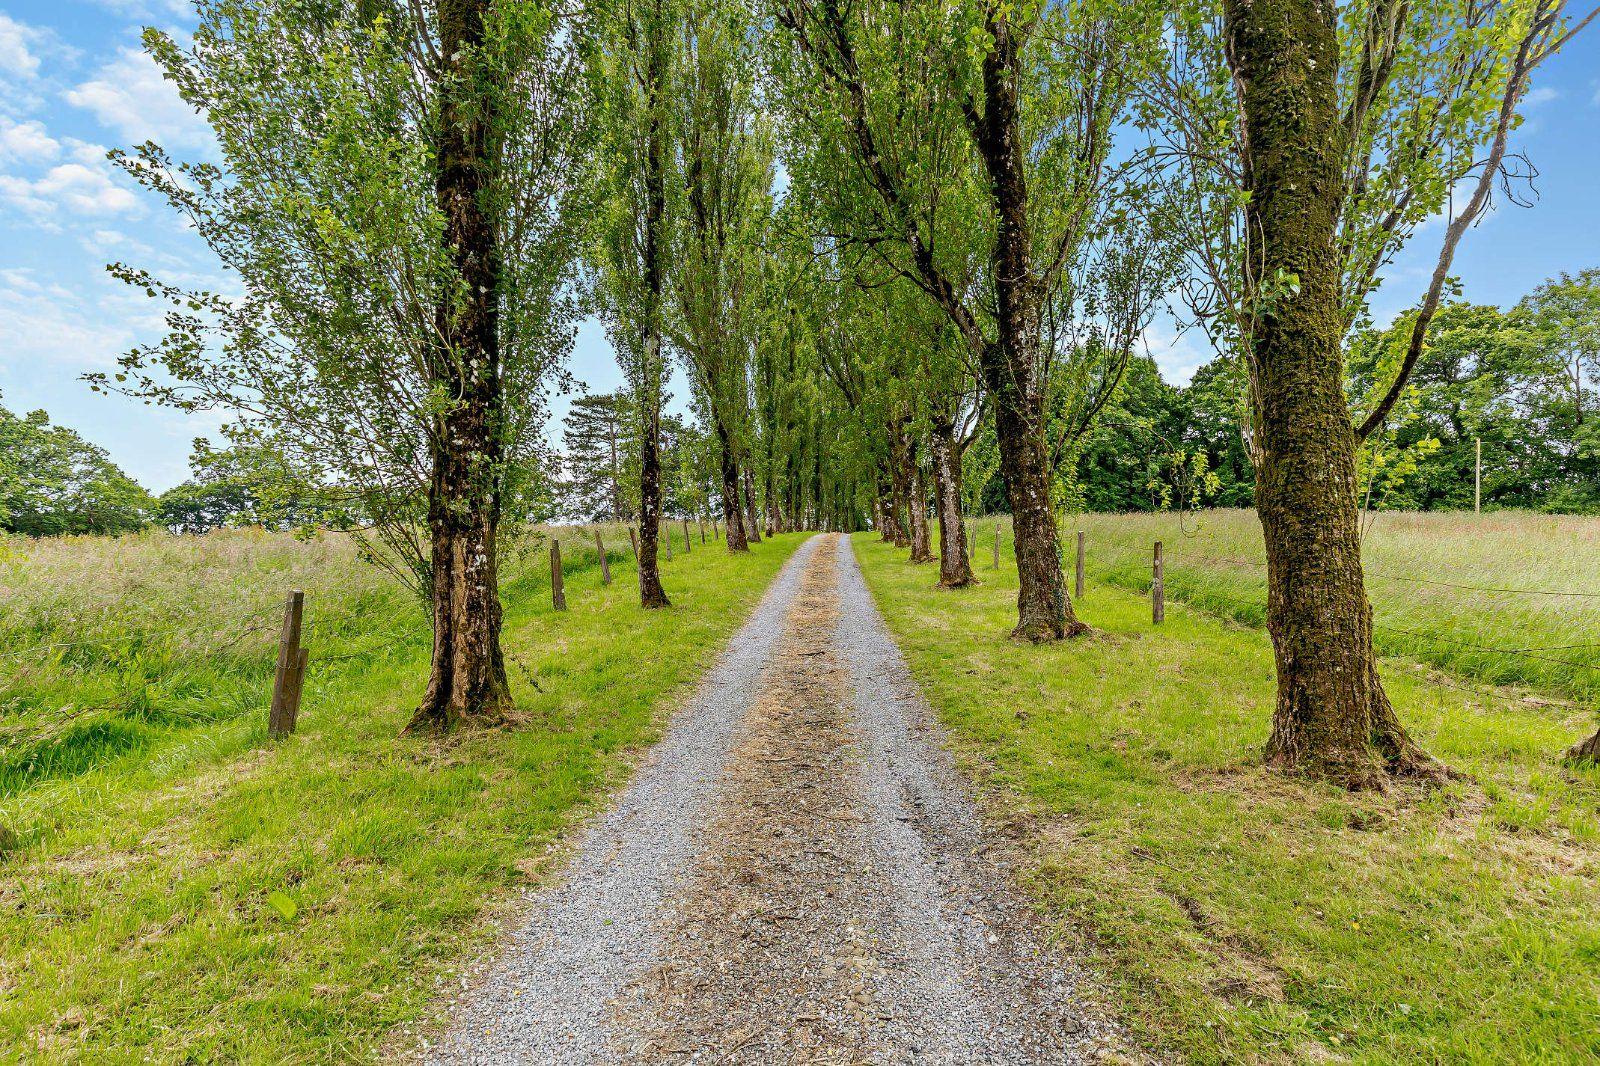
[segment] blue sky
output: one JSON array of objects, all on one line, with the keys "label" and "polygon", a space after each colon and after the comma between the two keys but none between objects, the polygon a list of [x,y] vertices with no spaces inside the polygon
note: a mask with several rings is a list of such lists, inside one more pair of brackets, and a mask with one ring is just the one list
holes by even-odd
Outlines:
[{"label": "blue sky", "polygon": [[[153,139],[181,157],[208,156],[210,140],[203,122],[187,110],[139,48],[140,28],[149,24],[181,33],[192,22],[187,0],[3,0],[0,4],[0,403],[17,412],[41,408],[102,446],[134,477],[158,492],[185,479],[191,438],[214,431],[221,418],[183,414],[91,393],[79,379],[84,372],[107,369],[130,346],[159,337],[161,324],[153,304],[106,275],[105,263],[124,259],[171,280],[200,280],[214,272],[209,255],[172,213],[128,182],[105,159],[106,149]],[[1468,236],[1455,266],[1470,300],[1508,304],[1552,274],[1600,265],[1600,30],[1591,29],[1541,71],[1515,144],[1539,167],[1539,203],[1530,211],[1503,206]],[[1431,268],[1442,226],[1427,227],[1390,271],[1375,309],[1383,318],[1416,301]],[[591,322],[581,332],[572,368],[577,378],[602,391],[621,381],[602,330]],[[1155,330],[1148,340],[1168,379],[1182,382],[1211,355],[1201,338]]]}]

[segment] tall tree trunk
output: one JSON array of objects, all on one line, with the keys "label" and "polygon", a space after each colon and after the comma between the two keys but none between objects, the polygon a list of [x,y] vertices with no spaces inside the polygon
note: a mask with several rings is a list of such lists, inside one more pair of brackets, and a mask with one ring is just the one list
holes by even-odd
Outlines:
[{"label": "tall tree trunk", "polygon": [[[1256,493],[1268,558],[1268,624],[1276,659],[1278,692],[1266,758],[1271,765],[1328,778],[1351,788],[1381,788],[1388,774],[1436,774],[1440,768],[1412,742],[1400,724],[1381,684],[1372,643],[1372,614],[1364,591],[1357,501],[1356,440],[1344,392],[1336,235],[1343,194],[1344,136],[1339,114],[1337,5],[1315,0],[1225,0],[1229,59],[1244,95],[1247,260],[1257,269],[1272,311],[1260,316],[1249,356],[1259,447]],[[1298,276],[1298,294],[1286,279]]]},{"label": "tall tree trunk", "polygon": [[911,478],[912,493],[910,510],[911,528],[911,544],[910,563],[924,563],[933,561],[930,526],[927,506],[928,496],[923,466],[915,457],[915,441],[911,446],[913,472]]},{"label": "tall tree trunk", "polygon": [[1077,620],[1065,593],[1051,495],[1050,469],[1046,453],[1039,294],[1034,275],[1023,153],[1027,140],[1021,129],[1015,72],[1020,45],[1007,18],[993,7],[987,23],[995,43],[983,60],[984,108],[973,132],[988,175],[998,227],[992,255],[996,319],[996,342],[985,345],[979,362],[994,406],[1000,467],[1012,506],[1014,546],[1019,578],[1018,623],[1011,636],[1036,643],[1076,635],[1089,628]]},{"label": "tall tree trunk", "polygon": [[740,493],[739,470],[734,455],[731,436],[723,422],[714,418],[719,448],[719,469],[722,485],[723,520],[726,532],[725,543],[728,552],[748,552],[749,548],[740,511]]},{"label": "tall tree trunk", "polygon": [[745,508],[744,512],[747,536],[751,543],[761,543],[759,516],[759,509],[753,472],[747,464],[743,470]]},{"label": "tall tree trunk", "polygon": [[932,427],[931,446],[935,497],[940,529],[940,585],[944,587],[963,587],[976,583],[970,564],[961,505],[962,488],[960,447],[956,440],[954,425],[945,419],[935,419]]},{"label": "tall tree trunk", "polygon": [[664,608],[671,605],[660,580],[658,552],[662,507],[662,493],[659,451],[659,405],[655,404],[646,421],[641,441],[641,501],[639,563],[638,570],[641,607],[648,609]]},{"label": "tall tree trunk", "polygon": [[660,578],[658,544],[663,495],[660,462],[660,417],[664,363],[660,320],[664,285],[663,236],[666,215],[664,102],[661,98],[666,77],[666,58],[656,36],[671,31],[657,20],[652,21],[645,75],[647,116],[645,164],[646,205],[643,256],[646,305],[641,339],[645,360],[641,401],[640,536],[638,575],[641,606],[649,610],[670,606]]},{"label": "tall tree trunk", "polygon": [[890,528],[892,542],[896,548],[908,548],[911,542],[909,534],[910,472],[910,463],[907,456],[908,442],[903,420],[896,419],[890,426]]},{"label": "tall tree trunk", "polygon": [[450,64],[441,83],[440,136],[436,160],[435,195],[444,223],[443,238],[461,284],[448,286],[435,315],[440,347],[432,354],[431,377],[455,403],[436,420],[430,444],[432,469],[428,493],[433,644],[429,684],[407,730],[448,730],[465,723],[499,720],[512,704],[499,637],[502,623],[497,568],[498,485],[504,449],[501,424],[503,395],[498,346],[499,261],[494,226],[484,205],[490,178],[489,133],[496,116],[492,97],[477,90],[477,53],[483,41],[486,0],[444,0],[438,14],[441,51]]}]

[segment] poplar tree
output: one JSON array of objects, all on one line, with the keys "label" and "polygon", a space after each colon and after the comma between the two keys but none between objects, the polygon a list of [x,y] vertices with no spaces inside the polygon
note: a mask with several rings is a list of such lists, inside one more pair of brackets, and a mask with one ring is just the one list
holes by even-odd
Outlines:
[{"label": "poplar tree", "polygon": [[750,376],[760,295],[760,264],[773,184],[773,155],[770,135],[756,104],[751,17],[741,0],[690,0],[681,23],[683,54],[675,89],[678,106],[680,204],[672,251],[672,283],[676,304],[671,330],[675,345],[684,353],[693,385],[701,397],[704,417],[717,439],[727,551],[747,551],[749,541],[758,539],[750,417]]},{"label": "poplar tree", "polygon": [[601,105],[606,198],[597,257],[600,265],[600,303],[614,349],[630,385],[638,451],[639,487],[639,587],[641,606],[651,609],[670,605],[660,579],[658,545],[663,508],[661,416],[668,367],[664,330],[675,199],[669,198],[669,182],[676,180],[676,130],[672,99],[681,44],[678,27],[679,5],[673,0],[609,0],[601,53]]},{"label": "poplar tree", "polygon": [[794,140],[809,147],[807,167],[790,167],[839,222],[831,238],[875,259],[920,289],[945,315],[979,367],[996,427],[1000,466],[1012,507],[1019,586],[1016,639],[1044,642],[1085,632],[1068,601],[1062,576],[1046,430],[1049,380],[1055,361],[1107,355],[1123,366],[1128,352],[1061,347],[1055,326],[1082,309],[1070,281],[1093,274],[1094,260],[1141,226],[1138,158],[1119,156],[1114,145],[1159,32],[1161,6],[1142,3],[1114,5],[968,0],[946,5],[906,5],[874,0],[852,5],[770,0],[785,46],[771,48],[772,82]]},{"label": "poplar tree", "polygon": [[240,292],[220,293],[167,284],[131,266],[112,268],[127,281],[169,301],[168,336],[127,355],[116,378],[96,382],[188,409],[219,409],[298,468],[318,471],[343,495],[372,556],[407,578],[428,603],[434,638],[430,678],[411,728],[443,729],[502,717],[511,699],[499,638],[498,552],[500,528],[528,499],[546,381],[559,370],[571,345],[576,309],[570,290],[589,160],[582,100],[581,24],[537,0],[440,0],[439,4],[204,0],[189,45],[150,30],[145,44],[188,103],[208,117],[220,149],[222,163],[177,164],[152,143],[119,158],[129,174],[167,199],[214,251]]}]

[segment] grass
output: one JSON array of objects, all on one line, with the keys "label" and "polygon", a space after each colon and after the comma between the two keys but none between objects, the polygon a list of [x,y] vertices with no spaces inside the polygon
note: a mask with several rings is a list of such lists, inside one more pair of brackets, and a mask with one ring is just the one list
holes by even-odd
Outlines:
[{"label": "grass", "polygon": [[[1495,684],[1523,685],[1600,708],[1600,518],[1505,512],[1481,514],[1377,512],[1364,537],[1365,566],[1376,625],[1375,640],[1382,653],[1415,658],[1461,675]],[[1259,524],[1252,510],[1216,510],[1182,518],[1174,514],[1084,515],[1072,523],[1087,532],[1087,570],[1095,577],[1134,591],[1149,590],[1152,541],[1163,540],[1167,595],[1251,626],[1264,625],[1266,596],[1265,559]]]},{"label": "grass", "polygon": [[[19,602],[36,635],[97,634],[147,646],[158,679],[189,669],[187,686],[163,680],[157,704],[191,711],[127,719],[145,730],[136,743],[90,750],[87,759],[55,758],[48,771],[13,779],[0,804],[12,847],[0,861],[0,1046],[42,1061],[314,1062],[383,1059],[385,1042],[426,1028],[442,981],[489,946],[497,920],[543,872],[564,831],[624,778],[634,752],[657,736],[666,706],[700,675],[802,537],[782,535],[735,560],[715,545],[664,564],[672,611],[639,611],[626,539],[610,536],[614,586],[602,588],[592,547],[564,537],[569,612],[553,613],[542,552],[506,580],[506,644],[521,721],[514,727],[444,741],[396,737],[425,681],[427,644],[416,607],[337,546],[260,535],[23,545],[30,557],[6,579],[8,625]],[[264,740],[265,692],[272,633],[251,633],[225,651],[212,651],[211,635],[231,637],[258,604],[269,610],[290,582],[308,589],[308,618],[341,619],[307,638],[314,654],[298,734],[277,744]],[[7,680],[6,727],[44,721],[54,700],[119,703],[127,689],[106,681],[125,661],[69,658]],[[155,637],[181,620],[184,635]]]},{"label": "grass", "polygon": [[[979,588],[954,592],[935,589],[936,574],[866,534],[854,539],[867,579],[919,682],[984,788],[990,806],[1028,841],[1024,883],[1041,907],[1087,950],[1139,1038],[1163,1052],[1201,1062],[1588,1062],[1600,1055],[1600,771],[1563,769],[1558,752],[1593,724],[1581,710],[1429,681],[1427,669],[1388,659],[1385,675],[1403,719],[1423,746],[1473,777],[1437,791],[1357,796],[1266,772],[1258,764],[1275,690],[1265,634],[1181,605],[1170,605],[1164,626],[1152,626],[1147,598],[1092,580],[1079,612],[1097,631],[1092,637],[1049,647],[1019,646],[1004,638],[1014,622],[1016,579],[1008,545],[999,572],[989,568],[988,528],[980,532]],[[1090,523],[1091,544],[1104,548],[1107,526]],[[1134,524],[1128,542],[1143,542],[1151,528]]]}]

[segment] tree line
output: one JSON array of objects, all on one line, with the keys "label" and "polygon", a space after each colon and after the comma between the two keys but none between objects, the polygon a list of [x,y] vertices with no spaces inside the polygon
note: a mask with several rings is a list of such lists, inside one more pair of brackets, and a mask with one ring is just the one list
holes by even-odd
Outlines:
[{"label": "tree line", "polygon": [[[1361,501],[1367,507],[1412,510],[1471,509],[1481,449],[1483,507],[1600,514],[1600,268],[1551,278],[1508,309],[1457,300],[1441,308],[1411,382],[1413,391],[1383,437],[1364,454],[1360,474]],[[27,536],[128,533],[155,526],[180,534],[241,525],[287,530],[341,521],[314,485],[298,485],[281,458],[260,447],[195,441],[185,482],[152,495],[113,463],[105,451],[38,410],[19,417],[0,406],[0,531]],[[1112,399],[1069,463],[1052,468],[1066,506],[1096,512],[1149,511],[1196,505],[1250,507],[1255,481],[1242,430],[1243,405],[1225,357],[1200,366],[1187,386],[1168,383],[1148,355],[1132,356]],[[638,522],[640,443],[630,393],[576,395],[562,424],[561,445],[546,458],[529,518]],[[659,428],[664,516],[706,520],[721,515],[714,441],[695,419],[663,413]],[[798,449],[757,424],[761,460],[762,497],[779,503],[764,525],[774,531],[810,524],[810,491],[828,457],[820,448]],[[1381,379],[1381,357],[1406,339],[1412,319],[1408,312],[1383,329],[1369,326],[1352,333],[1346,345],[1346,391],[1364,395]],[[1007,513],[1009,506],[999,471],[969,460],[967,478],[975,487],[961,499],[966,514]],[[784,411],[817,406],[784,366]],[[993,452],[993,426],[980,419],[975,456]]]},{"label": "tree line", "polygon": [[[227,409],[234,443],[262,448],[326,498],[430,604],[434,635],[432,675],[413,727],[446,728],[503,717],[510,699],[499,641],[498,548],[569,476],[540,433],[582,315],[600,316],[628,385],[614,401],[612,512],[637,516],[641,605],[665,608],[655,533],[668,511],[721,514],[727,551],[746,552],[765,529],[875,527],[956,588],[974,583],[963,516],[1000,498],[1013,517],[1019,590],[1014,638],[1047,643],[1086,633],[1063,582],[1058,517],[1101,490],[1096,471],[1146,463],[1146,482],[1248,493],[1260,512],[1269,563],[1268,623],[1280,680],[1268,760],[1358,787],[1448,772],[1409,739],[1384,692],[1374,656],[1360,557],[1359,514],[1372,483],[1416,490],[1454,395],[1440,339],[1463,327],[1449,272],[1460,240],[1520,170],[1507,144],[1537,67],[1593,18],[1556,0],[1184,0],[961,0],[944,6],[822,0],[463,0],[426,4],[200,0],[190,41],[147,31],[146,47],[218,134],[220,164],[176,162],[154,143],[117,155],[126,170],[182,214],[238,282],[229,294],[172,284],[128,264],[111,269],[169,306],[168,331],[92,382],[186,409]],[[1140,341],[1168,304],[1216,353],[1167,427],[1147,408],[1163,401]],[[1433,278],[1393,329],[1374,330],[1368,304],[1396,253],[1445,214]],[[1507,403],[1471,406],[1474,418],[1538,419],[1576,484],[1590,446],[1517,377]],[[664,413],[673,366],[687,374],[696,432]],[[1578,417],[1595,369],[1578,357]],[[1457,372],[1497,374],[1474,353]]]}]

